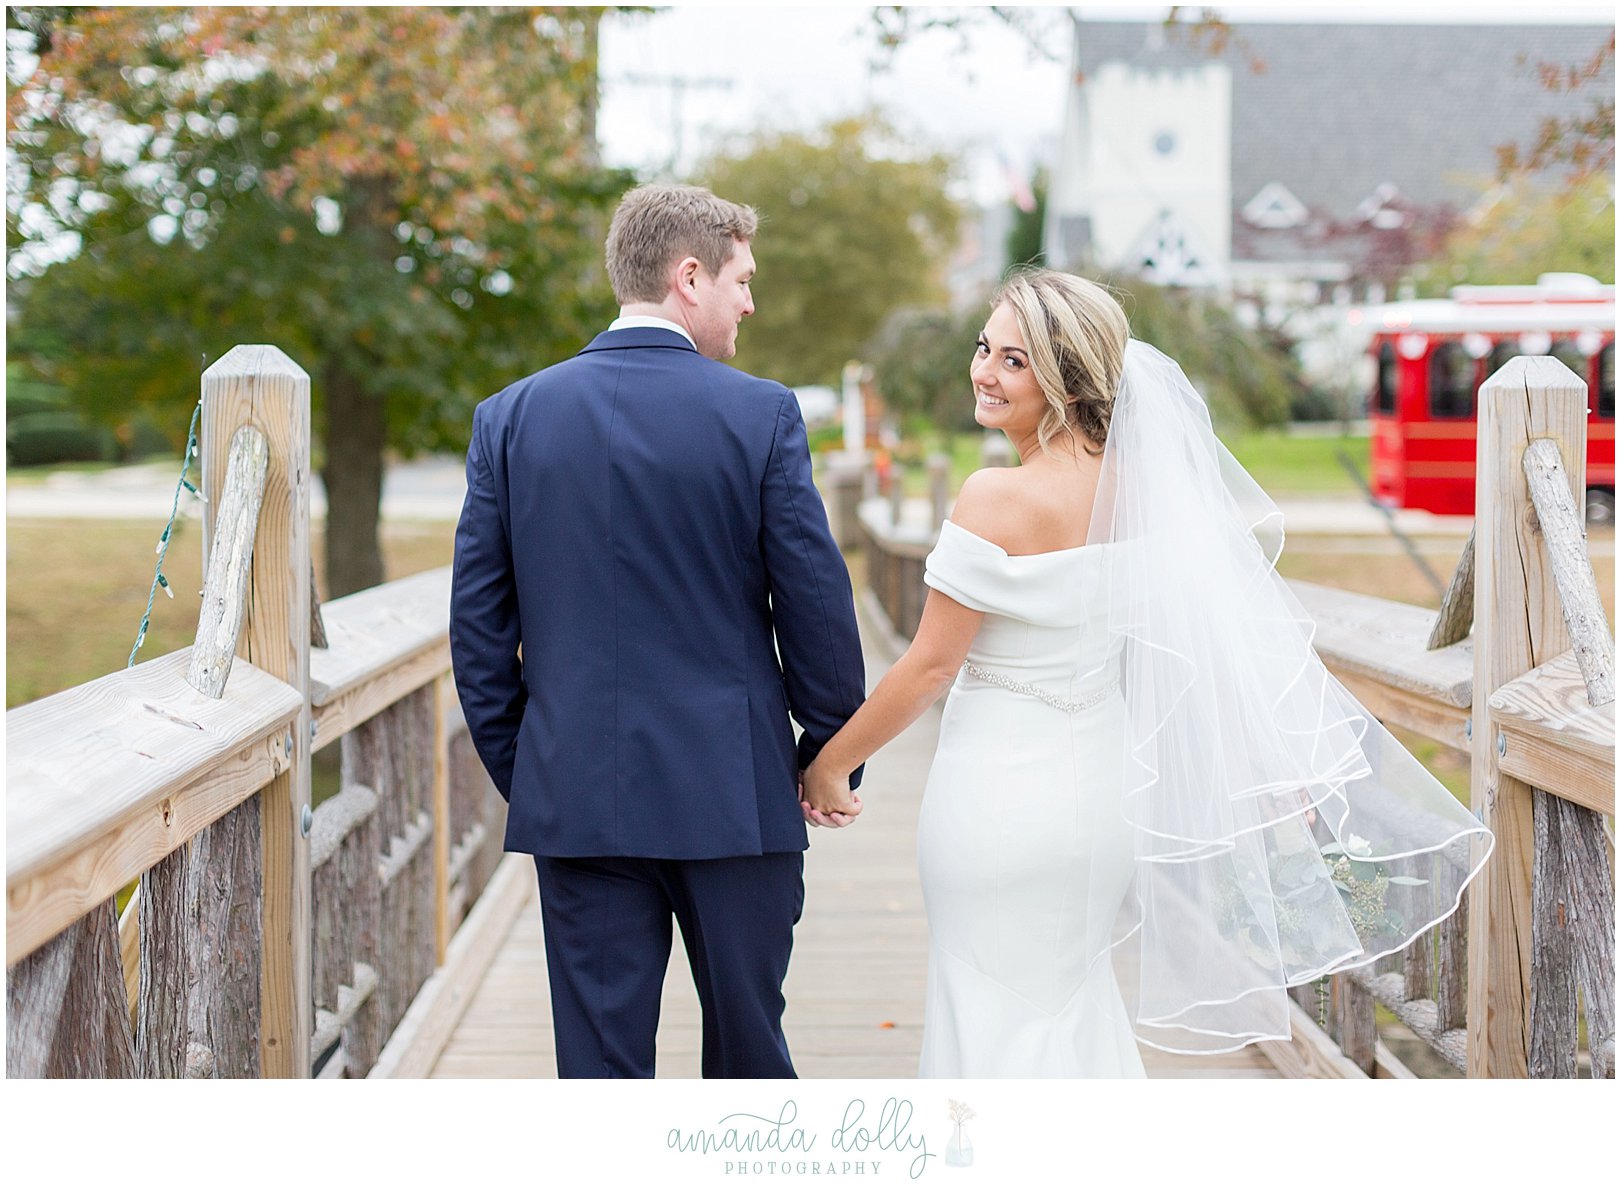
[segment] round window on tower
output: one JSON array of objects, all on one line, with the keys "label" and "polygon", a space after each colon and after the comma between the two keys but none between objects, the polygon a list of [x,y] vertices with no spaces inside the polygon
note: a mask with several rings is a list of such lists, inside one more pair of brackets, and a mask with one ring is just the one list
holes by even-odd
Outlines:
[{"label": "round window on tower", "polygon": [[1176,145],[1176,139],[1174,133],[1167,131],[1161,131],[1154,138],[1154,148],[1157,154],[1163,156],[1168,156],[1174,152]]}]

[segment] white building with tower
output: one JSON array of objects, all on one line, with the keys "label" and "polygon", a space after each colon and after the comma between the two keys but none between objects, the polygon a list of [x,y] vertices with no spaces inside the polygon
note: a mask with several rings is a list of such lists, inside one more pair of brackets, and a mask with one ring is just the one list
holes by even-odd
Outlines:
[{"label": "white building with tower", "polygon": [[1231,69],[1223,62],[1148,64],[1110,61],[1069,91],[1059,161],[1050,186],[1043,249],[1049,261],[1071,264],[1087,260],[1160,283],[1202,287],[1226,285],[1231,257]]},{"label": "white building with tower", "polygon": [[1042,236],[1048,263],[1083,272],[1215,290],[1259,321],[1275,323],[1300,306],[1384,300],[1414,263],[1432,256],[1443,234],[1493,187],[1500,145],[1533,143],[1545,119],[1582,115],[1613,90],[1613,65],[1575,94],[1560,94],[1540,84],[1539,66],[1582,67],[1613,38],[1613,25],[1234,24],[1220,52],[1206,52],[1193,25],[1076,21],[1071,52],[1073,75]]}]

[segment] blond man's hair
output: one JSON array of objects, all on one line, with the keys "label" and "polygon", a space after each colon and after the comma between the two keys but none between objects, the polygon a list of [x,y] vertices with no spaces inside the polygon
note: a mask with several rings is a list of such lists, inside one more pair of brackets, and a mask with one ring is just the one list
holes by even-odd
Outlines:
[{"label": "blond man's hair", "polygon": [[1083,448],[1092,453],[1100,453],[1106,441],[1130,332],[1128,320],[1119,303],[1105,287],[1071,274],[1046,269],[1024,268],[1011,273],[991,296],[992,309],[1005,302],[1010,306],[1026,346],[1032,371],[1049,405],[1037,427],[1038,440],[1044,452],[1059,433],[1084,434]]},{"label": "blond man's hair", "polygon": [[606,266],[616,299],[623,305],[635,302],[661,302],[667,294],[670,266],[689,255],[696,258],[711,277],[717,276],[731,258],[738,242],[749,243],[758,231],[758,214],[750,207],[720,199],[704,187],[648,183],[626,192],[612,218],[606,242]]}]

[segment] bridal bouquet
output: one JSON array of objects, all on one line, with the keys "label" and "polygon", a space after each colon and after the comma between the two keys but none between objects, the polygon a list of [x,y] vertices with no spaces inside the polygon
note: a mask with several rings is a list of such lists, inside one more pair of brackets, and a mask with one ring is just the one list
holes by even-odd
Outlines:
[{"label": "bridal bouquet", "polygon": [[[1318,939],[1301,935],[1311,921],[1320,917],[1326,899],[1336,896],[1359,941],[1367,948],[1380,936],[1399,936],[1404,928],[1403,917],[1390,902],[1392,886],[1420,886],[1428,881],[1409,876],[1391,874],[1383,864],[1372,859],[1372,843],[1352,833],[1344,839],[1271,854],[1266,884],[1279,951],[1287,964],[1310,966]],[[1265,915],[1256,911],[1254,897],[1240,881],[1247,872],[1228,875],[1218,888],[1218,912],[1223,935],[1236,940],[1260,960],[1272,951]]]},{"label": "bridal bouquet", "polygon": [[1329,866],[1330,880],[1343,897],[1347,911],[1360,939],[1366,942],[1383,931],[1400,932],[1404,927],[1403,919],[1387,905],[1388,888],[1395,885],[1420,886],[1429,882],[1415,877],[1389,874],[1382,865],[1368,860],[1372,844],[1354,834],[1348,834],[1344,843],[1332,842],[1321,847],[1320,853]]}]

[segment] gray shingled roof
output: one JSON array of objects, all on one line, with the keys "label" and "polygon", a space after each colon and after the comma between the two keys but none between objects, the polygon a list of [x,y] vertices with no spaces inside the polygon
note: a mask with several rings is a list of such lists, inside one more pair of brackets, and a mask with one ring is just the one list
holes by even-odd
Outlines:
[{"label": "gray shingled roof", "polygon": [[[1391,182],[1414,204],[1467,207],[1493,179],[1498,144],[1531,142],[1544,116],[1586,113],[1595,97],[1613,95],[1613,69],[1574,95],[1556,95],[1541,88],[1535,70],[1540,61],[1566,66],[1586,63],[1610,39],[1614,26],[1254,24],[1233,24],[1233,30],[1266,65],[1263,73],[1251,73],[1244,52],[1229,46],[1221,56],[1232,68],[1232,200],[1236,212],[1268,182],[1279,181],[1317,214],[1345,220],[1380,183]],[[1153,26],[1144,22],[1082,22],[1077,29],[1076,65],[1084,75],[1113,60],[1160,66],[1193,65],[1212,59],[1188,46],[1185,32],[1172,30],[1152,49]]]}]

